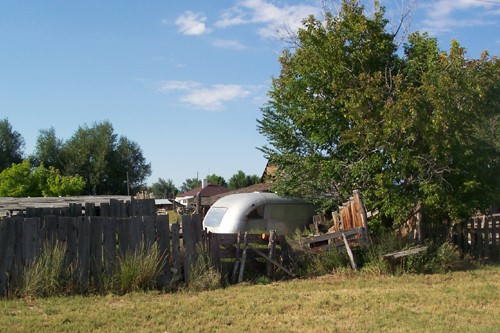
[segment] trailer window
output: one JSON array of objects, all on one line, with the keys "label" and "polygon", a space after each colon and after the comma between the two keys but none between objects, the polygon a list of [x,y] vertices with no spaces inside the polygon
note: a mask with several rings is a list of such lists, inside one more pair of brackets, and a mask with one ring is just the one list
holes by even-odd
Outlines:
[{"label": "trailer window", "polygon": [[205,215],[204,224],[205,226],[214,227],[218,227],[220,224],[224,215],[227,212],[228,208],[224,207],[211,207],[208,212],[206,216]]},{"label": "trailer window", "polygon": [[253,209],[247,214],[247,218],[250,219],[263,219],[264,217],[264,210],[265,206],[263,205],[259,206],[258,206]]}]

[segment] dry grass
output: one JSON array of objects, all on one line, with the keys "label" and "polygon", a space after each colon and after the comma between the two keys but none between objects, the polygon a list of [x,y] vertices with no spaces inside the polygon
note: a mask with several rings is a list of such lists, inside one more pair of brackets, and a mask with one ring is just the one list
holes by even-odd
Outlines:
[{"label": "dry grass", "polygon": [[21,331],[86,331],[203,332],[246,332],[436,332],[497,332],[500,325],[500,267],[485,267],[471,271],[432,275],[370,276],[348,272],[311,279],[290,281],[265,285],[240,285],[212,291],[163,294],[156,292],[130,294],[123,296],[107,296],[4,300],[0,301],[0,327],[12,332]]}]

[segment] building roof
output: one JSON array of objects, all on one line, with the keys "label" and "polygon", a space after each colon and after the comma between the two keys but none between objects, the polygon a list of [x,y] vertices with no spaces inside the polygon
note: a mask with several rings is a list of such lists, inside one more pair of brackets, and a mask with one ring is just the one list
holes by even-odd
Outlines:
[{"label": "building roof", "polygon": [[203,198],[204,197],[208,197],[228,192],[230,190],[226,187],[225,187],[215,184],[209,184],[204,187],[198,187],[184,193],[179,194],[178,193],[177,198],[188,197],[194,197],[198,195],[199,195]]},{"label": "building roof", "polygon": [[170,205],[173,203],[170,200],[166,199],[155,199],[155,205]]}]

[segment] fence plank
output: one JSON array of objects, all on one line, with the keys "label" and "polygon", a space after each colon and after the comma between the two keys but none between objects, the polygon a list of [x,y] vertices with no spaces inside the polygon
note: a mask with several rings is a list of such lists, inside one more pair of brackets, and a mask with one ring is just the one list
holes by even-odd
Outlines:
[{"label": "fence plank", "polygon": [[154,216],[144,216],[143,219],[143,237],[144,245],[148,248],[155,242],[156,234],[156,217]]},{"label": "fence plank", "polygon": [[129,229],[129,250],[133,252],[137,250],[141,244],[142,239],[143,229],[142,217],[140,216],[132,216],[130,220]]},{"label": "fence plank", "polygon": [[40,234],[40,228],[41,220],[38,216],[34,218],[26,218],[22,224],[23,229],[22,233],[23,233],[21,241],[23,250],[22,251],[23,255],[22,264],[27,265],[34,261],[39,252],[41,247]]},{"label": "fence plank", "polygon": [[7,218],[0,222],[0,258],[3,260],[0,260],[0,297],[6,296],[8,283],[8,278],[10,274],[13,262],[15,242],[15,226],[18,222],[20,218]]},{"label": "fence plank", "polygon": [[165,258],[166,262],[159,279],[159,283],[160,287],[164,287],[167,282],[171,280],[172,276],[170,268],[170,263],[171,259],[170,254],[170,236],[169,219],[168,215],[160,215],[156,216],[157,236],[158,247],[160,252]]},{"label": "fence plank", "polygon": [[76,262],[77,258],[78,249],[77,236],[78,236],[77,231],[77,223],[78,217],[74,216],[72,211],[72,217],[67,217],[63,218],[64,222],[67,226],[66,249],[65,264],[66,268],[72,265],[74,266]]},{"label": "fence plank", "polygon": [[116,261],[116,249],[117,227],[117,220],[115,217],[111,217],[103,221],[102,230],[103,228],[103,245],[104,267],[105,273],[109,276],[111,276],[114,270]]},{"label": "fence plank", "polygon": [[90,265],[90,217],[80,217],[77,219],[78,241],[78,264],[80,271],[79,278],[79,282],[83,290],[87,290],[89,281]]},{"label": "fence plank", "polygon": [[90,217],[90,259],[90,278],[92,282],[95,289],[97,290],[100,284],[102,271],[102,228],[103,223],[106,218],[96,217]]},{"label": "fence plank", "polygon": [[121,255],[125,255],[126,253],[130,251],[131,247],[130,246],[130,229],[131,219],[129,218],[118,218],[116,224],[117,228],[118,242],[118,251]]},{"label": "fence plank", "polygon": [[181,274],[181,268],[182,262],[181,264],[180,249],[180,227],[179,223],[175,223],[171,225],[172,240],[171,238],[172,244],[172,260],[173,258],[172,268],[173,276],[171,280],[176,281],[180,278]]},{"label": "fence plank", "polygon": [[191,265],[194,263],[195,259],[196,235],[195,227],[195,222],[190,215],[183,215],[181,220],[182,222],[182,234],[184,250],[184,280],[189,284],[189,276]]},{"label": "fence plank", "polygon": [[266,273],[268,278],[272,279],[274,275],[274,265],[272,261],[270,261],[275,259],[276,239],[276,232],[275,230],[271,230],[270,232],[268,248],[268,256],[270,260],[268,262],[267,260],[266,269]]},{"label": "fence plank", "polygon": [[500,252],[498,248],[497,238],[498,236],[499,231],[500,231],[498,226],[497,225],[498,222],[500,222],[500,214],[499,216],[493,217],[492,218],[492,224],[491,229],[492,239],[491,250],[493,254],[492,259],[496,261],[500,259],[499,256]]}]

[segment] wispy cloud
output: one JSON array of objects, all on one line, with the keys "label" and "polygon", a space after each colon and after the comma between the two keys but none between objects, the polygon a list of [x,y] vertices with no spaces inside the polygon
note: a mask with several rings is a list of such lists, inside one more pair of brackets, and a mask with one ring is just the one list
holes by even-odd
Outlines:
[{"label": "wispy cloud", "polygon": [[176,19],[175,23],[178,27],[179,32],[185,35],[202,35],[210,32],[205,23],[207,17],[202,13],[195,13],[191,11],[186,11]]},{"label": "wispy cloud", "polygon": [[158,92],[169,93],[177,91],[182,91],[185,93],[180,96],[180,101],[189,106],[205,110],[214,111],[223,110],[226,103],[248,97],[251,93],[251,89],[241,85],[229,84],[215,84],[208,87],[203,87],[202,83],[190,81],[164,81],[159,84]]},{"label": "wispy cloud", "polygon": [[[424,2],[421,6],[425,11],[428,18],[423,21],[425,30],[433,33],[448,32],[458,28],[480,26],[488,25],[497,23],[496,20],[492,20],[491,17],[500,14],[496,5],[489,1],[467,0],[436,0]],[[476,13],[475,17],[471,15],[473,9]]]},{"label": "wispy cloud", "polygon": [[178,81],[172,80],[170,81],[163,81],[159,83],[159,86],[158,91],[168,93],[166,92],[177,91],[188,91],[196,88],[201,86],[201,83],[196,82],[192,81]]},{"label": "wispy cloud", "polygon": [[235,7],[231,8],[224,12],[214,26],[220,28],[226,28],[232,26],[246,24],[264,24],[263,28],[258,29],[258,33],[265,38],[271,38],[276,37],[276,31],[285,28],[288,30],[295,31],[301,26],[302,20],[312,14],[318,16],[321,12],[321,8],[317,6],[301,5],[285,5],[280,7],[270,2],[263,0],[241,0]]},{"label": "wispy cloud", "polygon": [[238,40],[217,39],[215,39],[212,44],[216,47],[220,48],[236,50],[242,50],[248,48]]}]

